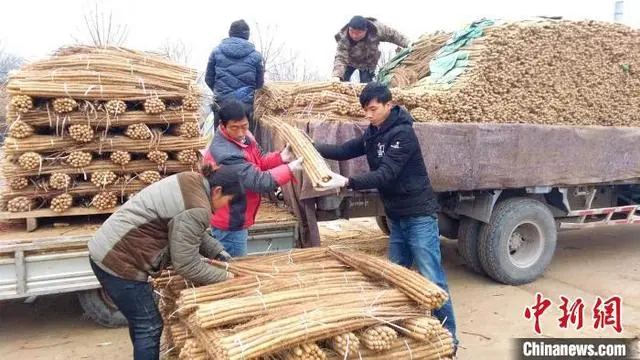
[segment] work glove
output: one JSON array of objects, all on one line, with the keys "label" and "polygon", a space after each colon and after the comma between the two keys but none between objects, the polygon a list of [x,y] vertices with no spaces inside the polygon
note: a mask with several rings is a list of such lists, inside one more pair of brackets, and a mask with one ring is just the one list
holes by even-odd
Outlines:
[{"label": "work glove", "polygon": [[295,159],[295,158],[292,152],[291,153],[290,145],[288,144],[286,144],[285,148],[281,151],[280,155],[283,162],[285,163],[289,163]]},{"label": "work glove", "polygon": [[332,77],[331,80],[331,82],[341,82],[341,81],[340,77]]},{"label": "work glove", "polygon": [[233,259],[231,255],[225,250],[222,250],[217,256],[216,254],[215,260],[226,262],[232,261]]},{"label": "work glove", "polygon": [[331,174],[330,172],[331,180],[328,181],[323,183],[320,183],[317,189],[321,191],[328,190],[336,189],[340,189],[347,186],[348,182],[348,178],[345,177],[339,174],[335,173],[332,172]]},{"label": "work glove", "polygon": [[287,165],[292,172],[298,171],[299,170],[303,170],[303,168],[302,164],[304,160],[303,157],[299,157],[299,158],[295,160],[288,163]]}]

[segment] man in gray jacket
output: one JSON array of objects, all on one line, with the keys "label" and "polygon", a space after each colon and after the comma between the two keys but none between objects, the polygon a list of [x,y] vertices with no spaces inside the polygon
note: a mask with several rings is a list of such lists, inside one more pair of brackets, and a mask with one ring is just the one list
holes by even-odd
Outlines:
[{"label": "man in gray jacket", "polygon": [[152,289],[148,281],[149,276],[157,276],[164,269],[171,265],[176,273],[193,282],[202,285],[216,283],[233,276],[229,273],[202,261],[201,256],[227,261],[231,258],[220,243],[210,235],[209,220],[212,212],[227,205],[231,199],[244,193],[236,171],[228,167],[215,168],[206,164],[200,172],[185,172],[170,176],[145,188],[124,204],[104,222],[89,242],[90,264],[99,282],[128,321],[135,360],[145,359],[155,360],[159,358],[160,337],[163,329],[162,319],[155,303]]}]

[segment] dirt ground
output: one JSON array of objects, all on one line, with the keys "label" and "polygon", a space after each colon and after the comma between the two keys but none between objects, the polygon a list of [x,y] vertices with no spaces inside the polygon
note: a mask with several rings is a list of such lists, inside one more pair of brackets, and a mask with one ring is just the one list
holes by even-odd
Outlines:
[{"label": "dirt ground", "polygon": [[[561,234],[556,254],[550,266],[543,276],[533,283],[517,287],[503,285],[472,273],[465,268],[456,252],[455,241],[444,240],[442,245],[444,261],[451,289],[458,325],[460,341],[459,359],[512,359],[512,337],[535,337],[533,321],[524,318],[525,307],[534,305],[537,291],[553,303],[540,319],[541,337],[614,337],[619,335],[609,328],[594,330],[592,308],[597,296],[607,299],[615,295],[622,296],[622,337],[640,337],[640,236],[640,228],[631,226],[566,233]],[[12,302],[0,303],[0,359],[131,359],[131,350],[127,329],[105,329],[84,318],[77,300],[73,294],[38,298],[34,303]],[[572,301],[580,297],[585,305],[583,328],[578,331],[571,324],[567,330],[558,326],[560,295]],[[345,228],[372,231],[376,222],[369,220],[325,224],[323,231],[326,235]]]}]

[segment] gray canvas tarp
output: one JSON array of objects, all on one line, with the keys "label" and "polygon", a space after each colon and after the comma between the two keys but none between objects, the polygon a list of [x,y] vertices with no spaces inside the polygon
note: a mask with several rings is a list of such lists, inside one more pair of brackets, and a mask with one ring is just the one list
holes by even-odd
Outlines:
[{"label": "gray canvas tarp", "polygon": [[[437,192],[514,188],[534,186],[563,186],[638,180],[640,176],[640,128],[586,127],[553,126],[522,124],[488,124],[416,123],[414,127],[419,139],[433,187]],[[297,126],[308,133],[314,142],[339,144],[362,134],[369,124],[363,122],[309,121],[298,121]],[[369,171],[365,157],[343,162],[328,161],[329,167],[345,176]],[[323,194],[313,190],[309,182],[302,179],[300,199],[317,197]],[[282,143],[276,136],[274,143],[276,149],[281,148]]]}]

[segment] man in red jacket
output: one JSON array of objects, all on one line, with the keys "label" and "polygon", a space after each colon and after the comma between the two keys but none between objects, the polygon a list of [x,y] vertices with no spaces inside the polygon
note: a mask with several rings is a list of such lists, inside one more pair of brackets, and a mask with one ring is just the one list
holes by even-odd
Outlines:
[{"label": "man in red jacket", "polygon": [[204,159],[207,162],[233,167],[237,171],[246,190],[245,195],[234,198],[229,205],[215,212],[211,218],[212,234],[224,247],[229,254],[234,257],[247,255],[248,228],[254,224],[261,200],[261,193],[270,192],[294,179],[293,171],[302,170],[302,158],[294,159],[288,145],[282,152],[263,153],[249,129],[246,106],[241,101],[231,100],[222,105],[219,112],[220,123]]}]

